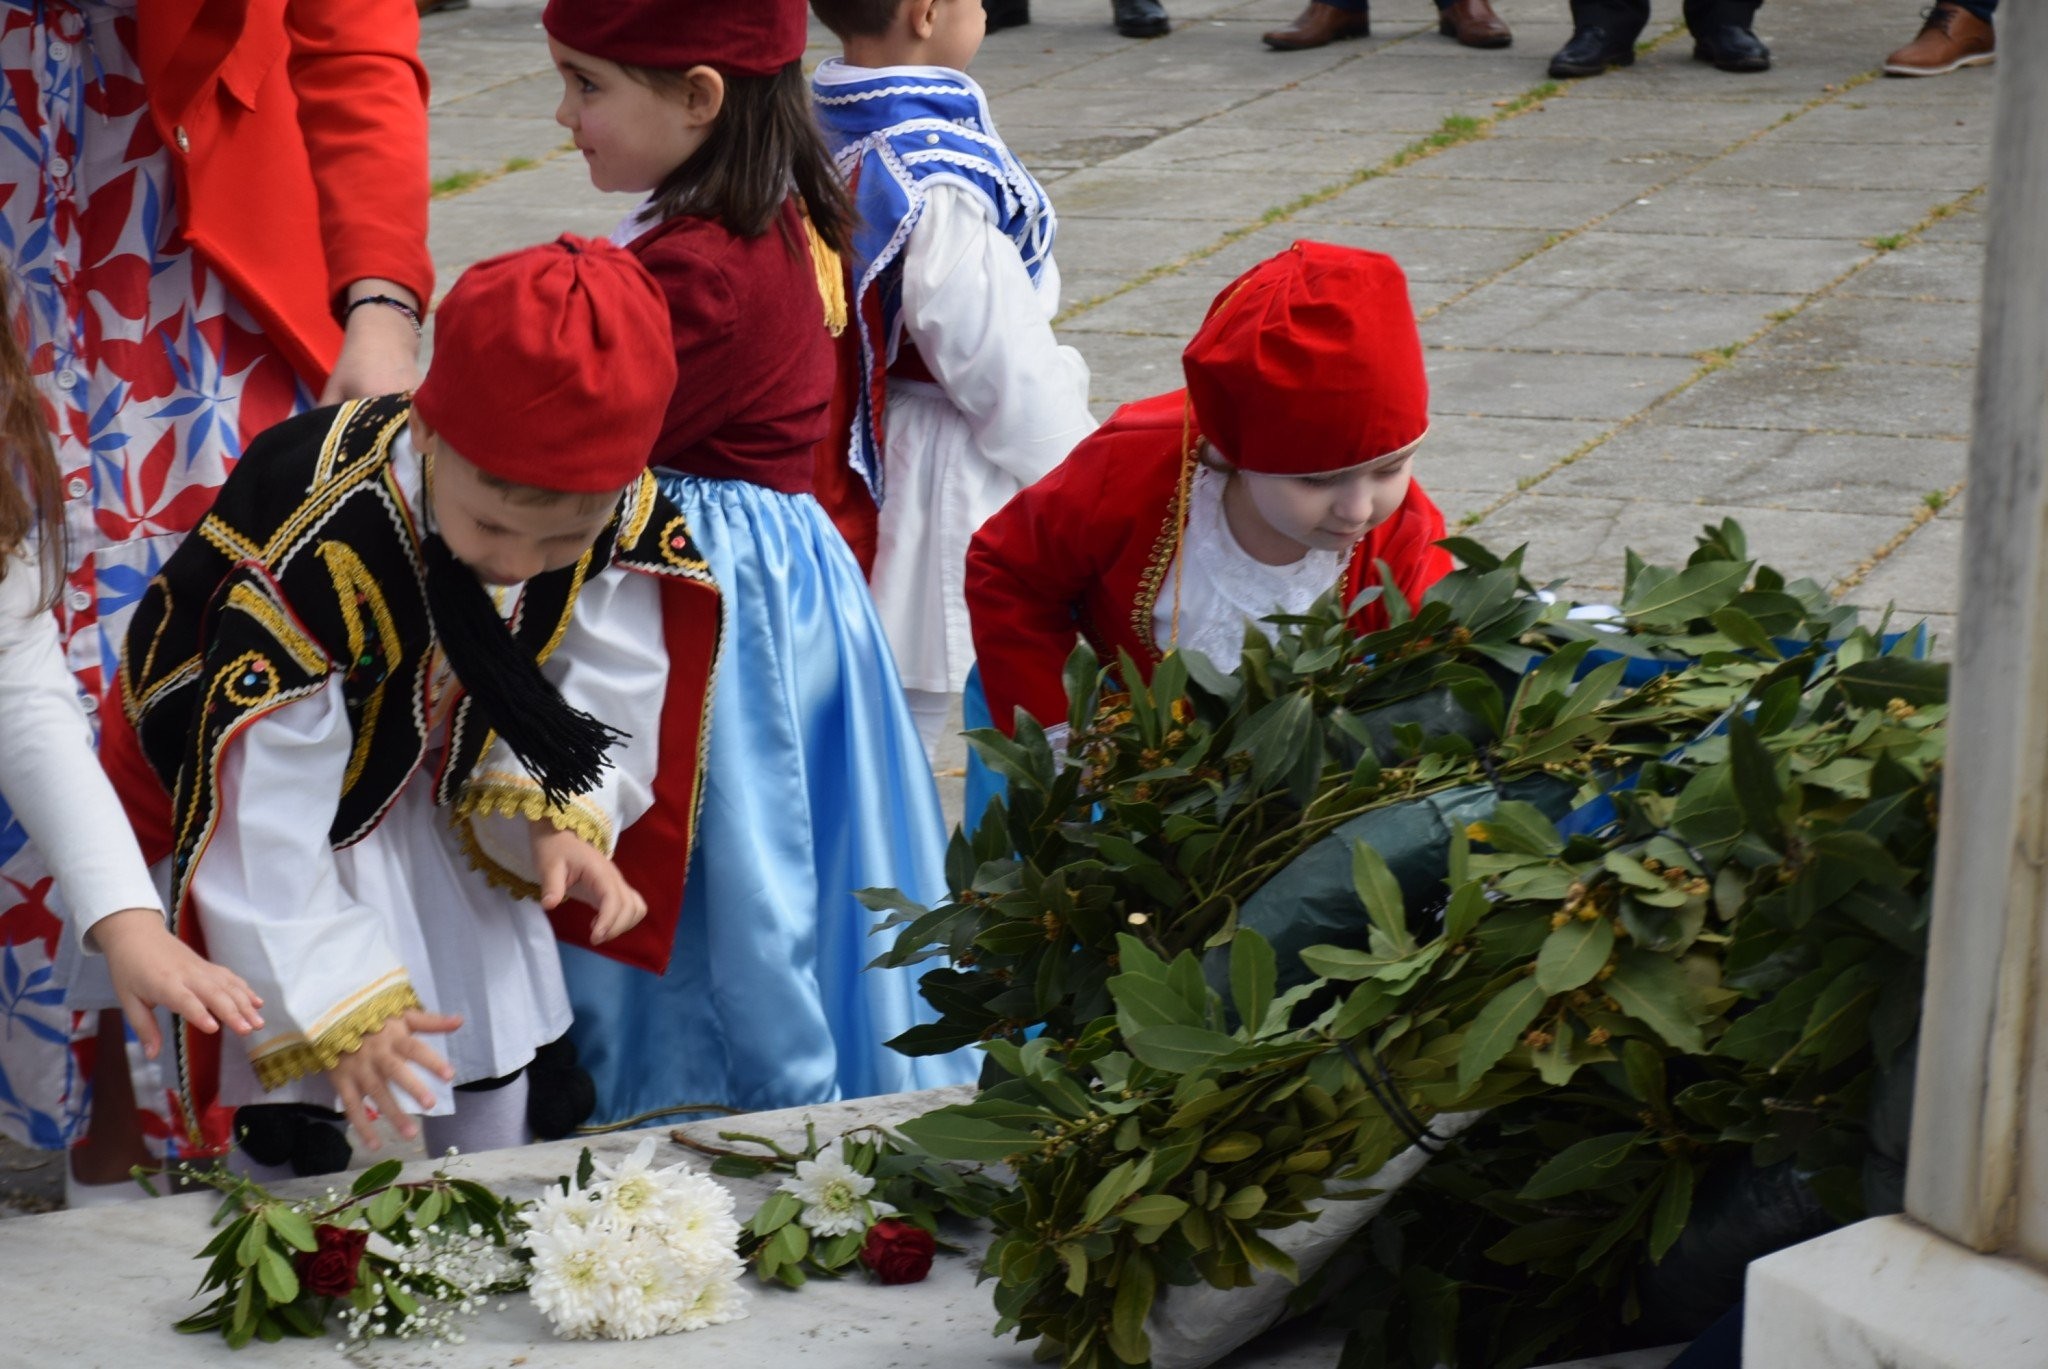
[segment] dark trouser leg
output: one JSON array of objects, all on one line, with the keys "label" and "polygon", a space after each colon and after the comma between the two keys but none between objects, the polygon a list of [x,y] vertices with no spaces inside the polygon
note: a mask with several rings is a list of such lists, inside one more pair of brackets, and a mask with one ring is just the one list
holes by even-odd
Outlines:
[{"label": "dark trouser leg", "polygon": [[1647,24],[1650,16],[1650,0],[1573,0],[1570,7],[1574,25],[1579,28],[1598,27],[1619,38],[1624,37],[1633,42]]},{"label": "dark trouser leg", "polygon": [[1999,0],[1954,0],[1958,5],[1986,23],[1992,22]]},{"label": "dark trouser leg", "polygon": [[1685,0],[1684,15],[1689,30],[1696,34],[1716,28],[1730,25],[1744,29],[1753,29],[1755,15],[1762,0]]}]

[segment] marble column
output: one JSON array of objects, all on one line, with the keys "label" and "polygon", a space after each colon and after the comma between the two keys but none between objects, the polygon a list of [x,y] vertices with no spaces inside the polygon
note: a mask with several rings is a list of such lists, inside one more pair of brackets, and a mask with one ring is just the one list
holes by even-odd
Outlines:
[{"label": "marble column", "polygon": [[1998,12],[1998,82],[1982,335],[1970,460],[1962,601],[1908,1180],[1907,1215],[1869,1220],[1756,1263],[1749,1274],[1744,1363],[1747,1369],[2040,1369],[2048,1364],[2048,994],[2048,792],[2048,12],[2040,3],[2018,3]]}]

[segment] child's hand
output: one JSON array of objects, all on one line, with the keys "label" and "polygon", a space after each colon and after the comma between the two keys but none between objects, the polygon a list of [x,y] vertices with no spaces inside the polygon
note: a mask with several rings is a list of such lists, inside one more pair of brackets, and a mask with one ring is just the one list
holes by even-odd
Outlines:
[{"label": "child's hand", "polygon": [[540,819],[531,823],[532,852],[541,892],[541,906],[553,910],[571,893],[598,909],[591,935],[592,944],[603,943],[631,929],[643,919],[648,909],[644,899],[629,885],[614,863],[586,840]]},{"label": "child's hand", "polygon": [[201,957],[169,931],[159,910],[135,907],[111,914],[94,924],[89,935],[107,959],[112,982],[123,1012],[150,1060],[156,1059],[162,1046],[155,1011],[165,1007],[204,1032],[215,1033],[223,1023],[242,1036],[263,1026],[259,1011],[262,1001],[238,975]]},{"label": "child's hand", "polygon": [[461,1017],[435,1014],[414,1009],[387,1020],[378,1030],[365,1036],[359,1048],[344,1055],[327,1073],[339,1096],[346,1114],[368,1150],[378,1150],[381,1145],[368,1104],[374,1104],[378,1114],[389,1119],[394,1129],[408,1141],[417,1135],[417,1124],[398,1105],[390,1085],[397,1084],[424,1109],[432,1106],[436,1098],[409,1066],[415,1063],[447,1083],[453,1081],[453,1068],[420,1039],[420,1035],[452,1032],[461,1025]]}]

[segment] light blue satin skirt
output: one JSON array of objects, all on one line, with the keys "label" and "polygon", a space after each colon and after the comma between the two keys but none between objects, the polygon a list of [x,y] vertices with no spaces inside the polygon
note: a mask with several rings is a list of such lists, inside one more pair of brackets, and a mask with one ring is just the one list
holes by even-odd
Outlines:
[{"label": "light blue satin skirt", "polygon": [[855,559],[816,500],[747,483],[660,473],[661,489],[681,507],[723,590],[726,613],[696,842],[671,969],[661,979],[575,948],[562,949],[575,1016],[572,1035],[598,1087],[598,1123],[706,1104],[760,1110],[972,1081],[979,1065],[972,1054],[910,1058],[885,1048],[884,1041],[935,1016],[917,995],[916,970],[863,969],[888,943],[868,932],[881,919],[853,897],[863,887],[895,887],[928,904],[944,898],[945,827],[929,765],[907,709],[887,642]]}]

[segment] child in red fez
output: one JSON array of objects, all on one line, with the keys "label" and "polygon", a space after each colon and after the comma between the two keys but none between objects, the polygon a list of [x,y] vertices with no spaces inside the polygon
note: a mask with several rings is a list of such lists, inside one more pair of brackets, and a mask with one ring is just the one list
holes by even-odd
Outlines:
[{"label": "child in red fez", "polygon": [[757,1110],[954,1082],[972,1073],[965,1062],[907,1059],[883,1044],[926,1018],[908,971],[861,971],[880,949],[867,936],[876,919],[854,896],[863,887],[897,887],[921,897],[942,895],[944,829],[931,772],[908,713],[887,641],[854,557],[813,494],[814,450],[826,433],[836,377],[832,332],[846,322],[838,252],[849,244],[850,204],[814,121],[802,65],[808,21],[803,0],[550,0],[542,17],[565,90],[555,118],[571,132],[598,188],[647,196],[613,236],[652,271],[666,296],[680,383],[649,458],[664,491],[682,507],[726,597],[727,613],[708,751],[701,835],[668,976],[656,982],[584,954],[564,953],[580,1053],[597,1080],[601,1120],[614,1121],[710,1103]]},{"label": "child in red fez", "polygon": [[[1010,731],[1019,708],[1051,728],[1068,714],[1062,671],[1078,632],[1106,662],[1123,649],[1146,670],[1169,649],[1200,651],[1227,669],[1236,666],[1245,627],[1270,614],[1298,614],[1335,586],[1349,599],[1379,582],[1374,563],[1386,562],[1401,593],[1412,602],[1451,568],[1442,516],[1412,475],[1413,456],[1429,425],[1422,351],[1402,273],[1391,258],[1362,250],[1304,242],[1254,268],[1222,291],[1183,357],[1187,389],[1122,407],[1050,476],[1022,493],[985,525],[970,548],[967,589],[979,665],[994,722]],[[1361,632],[1386,626],[1385,609],[1374,600],[1357,617]]]},{"label": "child in red fez", "polygon": [[217,1149],[233,1136],[256,1164],[301,1172],[337,1167],[348,1155],[331,1126],[309,1121],[338,1105],[374,1150],[373,1109],[407,1138],[420,1133],[405,1108],[423,1112],[430,1150],[491,1148],[530,1140],[529,1119],[561,1110],[530,1089],[526,1068],[565,1034],[571,1013],[551,930],[658,970],[668,949],[688,833],[718,620],[717,595],[677,513],[643,468],[675,384],[663,299],[644,267],[610,245],[567,238],[472,266],[442,305],[432,369],[417,391],[318,410],[266,431],[231,475],[202,526],[170,558],[137,607],[101,751],[150,858],[167,859],[173,928],[188,945],[245,978],[264,1003],[244,1053],[181,1029],[174,1036],[188,1146]]}]

